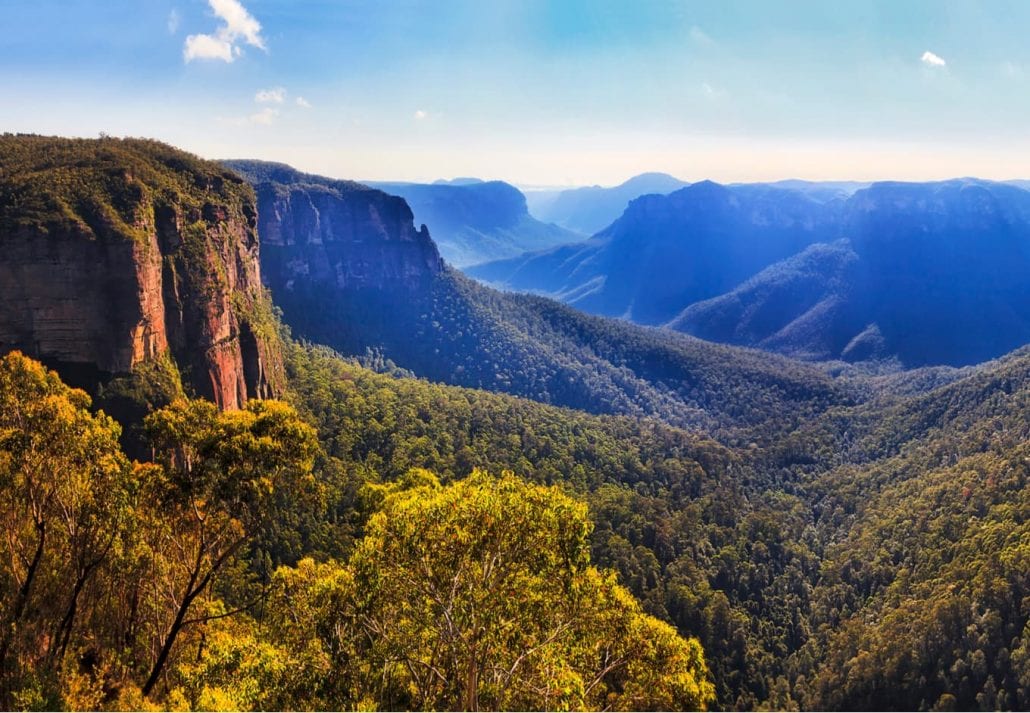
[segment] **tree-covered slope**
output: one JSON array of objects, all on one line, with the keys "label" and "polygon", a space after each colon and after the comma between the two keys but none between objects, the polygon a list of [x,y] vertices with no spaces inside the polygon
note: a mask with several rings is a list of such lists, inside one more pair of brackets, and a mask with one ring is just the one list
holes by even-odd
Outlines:
[{"label": "tree-covered slope", "polygon": [[[7,534],[0,546],[0,704],[9,709],[290,709],[340,710],[359,706],[392,709],[479,708],[705,708],[715,697],[702,646],[646,612],[614,574],[591,565],[591,524],[585,504],[559,488],[530,484],[508,473],[495,478],[478,469],[444,486],[428,470],[413,467],[391,483],[365,471],[341,489],[340,469],[359,464],[325,456],[312,429],[286,403],[254,400],[244,410],[220,412],[211,402],[179,400],[145,418],[153,463],[130,463],[117,447],[118,425],[104,414],[90,414],[88,395],[63,385],[57,374],[16,352],[0,359],[0,518]],[[316,537],[337,532],[342,517],[360,527],[360,538]],[[377,407],[390,409],[382,387],[371,398]]]},{"label": "tree-covered slope", "polygon": [[542,482],[563,482],[586,493],[596,525],[593,546],[596,560],[614,567],[648,610],[701,637],[723,707],[930,708],[948,694],[963,708],[991,704],[1015,709],[1026,705],[1025,613],[1017,602],[1028,595],[1024,517],[1030,357],[1022,352],[958,375],[949,383],[900,397],[871,383],[866,403],[830,410],[805,422],[790,436],[734,450],[656,422],[580,414],[502,395],[371,374],[316,350],[293,347],[290,359],[291,377],[335,457],[392,478],[421,462],[450,477],[474,467],[512,468]]},{"label": "tree-covered slope", "polygon": [[[288,360],[295,403],[316,424],[330,464],[327,470],[345,473],[328,518],[342,524],[355,517],[353,482],[400,480],[410,467],[428,467],[448,481],[480,468],[495,472],[513,470],[533,481],[560,485],[586,499],[596,526],[591,539],[595,561],[619,571],[620,579],[642,602],[646,611],[702,638],[721,706],[756,705],[771,695],[770,686],[781,671],[782,636],[795,625],[791,589],[817,570],[811,551],[797,539],[806,525],[800,500],[783,492],[761,494],[775,484],[753,466],[750,450],[737,453],[709,439],[647,419],[590,415],[505,395],[377,374],[337,358],[325,349],[293,345]],[[755,545],[756,533],[761,533],[763,545]]]},{"label": "tree-covered slope", "polygon": [[795,655],[792,666],[802,702],[810,708],[1021,709],[1030,704],[1030,614],[1024,605],[1030,589],[1030,526],[1027,482],[1030,477],[1030,356],[1023,350],[937,389],[890,404],[860,406],[841,454],[845,463],[806,478],[806,488],[825,549],[820,577],[813,592],[813,639]]},{"label": "tree-covered slope", "polygon": [[857,360],[884,355],[879,352],[856,354],[852,340],[866,328],[865,316],[856,308],[855,285],[858,257],[845,239],[832,244],[816,243],[797,255],[768,267],[724,295],[693,303],[667,324],[668,328],[717,342],[752,346],[812,360],[859,356]]},{"label": "tree-covered slope", "polygon": [[338,312],[309,311],[310,317],[291,323],[300,336],[358,356],[370,349],[431,380],[504,392],[591,412],[651,416],[679,425],[728,434],[762,424],[787,429],[801,417],[850,400],[847,390],[839,387],[820,371],[780,357],[708,343],[689,337],[586,315],[547,299],[505,294],[485,288],[453,271],[445,270],[432,280],[425,291],[397,294],[388,290],[326,291],[320,304],[334,304]]}]

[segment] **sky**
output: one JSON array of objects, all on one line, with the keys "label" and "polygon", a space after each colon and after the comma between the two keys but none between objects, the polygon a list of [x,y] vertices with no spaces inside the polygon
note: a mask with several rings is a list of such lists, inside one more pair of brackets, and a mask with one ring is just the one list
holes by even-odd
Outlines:
[{"label": "sky", "polygon": [[208,158],[256,158],[286,162],[305,171],[358,180],[429,180],[462,176],[507,180],[524,187],[615,184],[644,171],[663,171],[689,181],[938,179],[951,177],[1030,178],[1030,2],[1006,1],[692,0],[190,0],[0,0],[0,131],[82,136],[125,135],[155,137]]}]

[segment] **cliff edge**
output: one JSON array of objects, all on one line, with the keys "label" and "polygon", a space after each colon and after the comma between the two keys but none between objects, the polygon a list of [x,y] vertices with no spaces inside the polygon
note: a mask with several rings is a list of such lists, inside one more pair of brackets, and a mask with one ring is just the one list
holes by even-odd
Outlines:
[{"label": "cliff edge", "polygon": [[119,376],[132,374],[144,365],[170,357],[187,389],[228,409],[240,407],[248,398],[269,398],[281,392],[285,376],[269,300],[261,285],[255,197],[250,186],[225,169],[155,141],[135,139],[70,139],[8,134],[0,136],[0,329],[0,354],[17,348],[56,367],[65,379],[92,392]]}]

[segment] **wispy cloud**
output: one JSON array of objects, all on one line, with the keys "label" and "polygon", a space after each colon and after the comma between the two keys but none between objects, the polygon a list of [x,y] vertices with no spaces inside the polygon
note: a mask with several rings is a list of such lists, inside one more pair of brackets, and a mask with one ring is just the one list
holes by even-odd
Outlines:
[{"label": "wispy cloud", "polygon": [[242,43],[264,50],[268,49],[261,34],[261,25],[238,0],[207,0],[213,12],[222,22],[214,33],[189,35],[185,40],[183,52],[184,61],[189,62],[196,59],[213,60],[232,62],[242,54]]},{"label": "wispy cloud", "polygon": [[169,13],[167,19],[167,29],[169,34],[173,35],[179,30],[181,19],[177,9],[173,8]]},{"label": "wispy cloud", "polygon": [[946,61],[938,55],[928,50],[922,54],[920,60],[926,65],[932,67],[946,67]]},{"label": "wispy cloud", "polygon": [[248,118],[250,123],[262,125],[271,125],[279,115],[279,111],[271,107],[267,107],[256,113],[249,116]]},{"label": "wispy cloud", "polygon": [[282,87],[275,87],[275,88],[260,90],[255,94],[254,100],[259,103],[268,103],[281,104],[285,101],[286,95],[286,89]]},{"label": "wispy cloud", "polygon": [[700,84],[701,93],[709,100],[714,102],[722,100],[726,98],[728,94],[726,90],[714,86],[708,82],[705,81]]},{"label": "wispy cloud", "polygon": [[250,115],[241,117],[217,117],[217,121],[226,125],[239,127],[250,126],[270,126],[276,121],[280,114],[278,109],[271,107],[265,107],[259,111]]},{"label": "wispy cloud", "polygon": [[1013,79],[1021,79],[1024,75],[1023,67],[1019,64],[1009,61],[1004,61],[1001,66],[1001,72],[1007,77]]},{"label": "wispy cloud", "polygon": [[690,27],[688,34],[691,40],[698,45],[708,46],[712,46],[716,44],[715,40],[712,38],[699,27],[695,25]]},{"label": "wispy cloud", "polygon": [[415,120],[420,121],[424,120],[430,115],[425,110],[419,109],[414,112],[413,117]]},{"label": "wispy cloud", "polygon": [[312,104],[300,96],[294,97],[292,102],[287,103],[289,93],[286,88],[281,86],[258,90],[253,97],[253,101],[259,105],[265,105],[257,111],[246,116],[226,117],[220,116],[216,118],[218,122],[231,126],[269,126],[275,124],[280,117],[289,117],[291,113],[290,106],[294,105],[300,109],[305,110],[312,108]]}]

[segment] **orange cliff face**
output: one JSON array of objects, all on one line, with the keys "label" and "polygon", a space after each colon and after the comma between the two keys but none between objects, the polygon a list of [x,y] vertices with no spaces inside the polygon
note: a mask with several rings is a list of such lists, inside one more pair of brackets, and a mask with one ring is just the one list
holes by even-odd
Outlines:
[{"label": "orange cliff face", "polygon": [[[114,376],[130,373],[140,363],[170,354],[188,389],[228,410],[241,407],[248,398],[268,398],[280,393],[284,377],[278,338],[255,323],[271,312],[261,285],[254,199],[250,189],[230,174],[188,157],[179,161],[160,154],[157,159],[143,151],[150,170],[138,171],[118,166],[122,154],[90,161],[84,176],[69,190],[62,177],[72,160],[58,160],[50,181],[33,179],[28,186],[18,184],[18,175],[0,180],[0,353],[17,348],[55,366],[63,376],[90,390]],[[19,213],[18,191],[26,191],[46,209]],[[82,141],[69,143],[86,153],[96,148]],[[116,142],[118,149],[137,148],[132,142]]]}]

